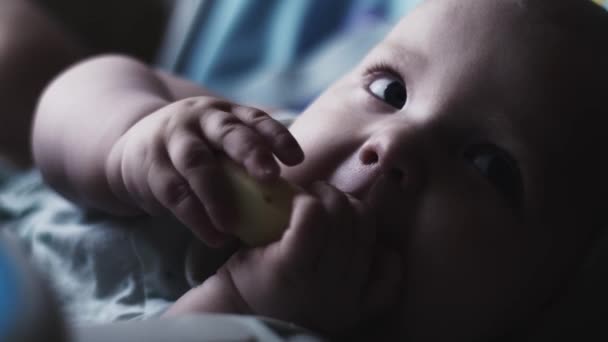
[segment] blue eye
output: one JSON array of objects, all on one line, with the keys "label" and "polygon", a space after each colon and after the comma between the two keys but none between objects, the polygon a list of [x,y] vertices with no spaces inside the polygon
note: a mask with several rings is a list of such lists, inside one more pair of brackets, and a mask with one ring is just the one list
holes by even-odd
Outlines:
[{"label": "blue eye", "polygon": [[376,97],[397,109],[402,109],[407,100],[407,93],[406,88],[402,81],[396,77],[388,75],[382,75],[370,83],[369,87],[369,91]]},{"label": "blue eye", "polygon": [[472,164],[498,191],[507,201],[511,207],[517,208],[521,205],[523,194],[523,183],[520,171],[515,160],[506,152],[495,145],[489,144],[474,145],[464,153],[464,158]]}]

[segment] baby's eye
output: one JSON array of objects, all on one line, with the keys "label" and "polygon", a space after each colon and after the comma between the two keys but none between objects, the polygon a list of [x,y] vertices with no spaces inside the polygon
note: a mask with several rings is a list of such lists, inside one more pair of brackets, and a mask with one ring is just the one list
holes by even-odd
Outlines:
[{"label": "baby's eye", "polygon": [[508,153],[496,146],[491,144],[481,144],[470,147],[464,154],[464,158],[472,164],[505,198],[512,207],[518,208],[521,204],[523,193],[523,184],[520,172],[516,162]]},{"label": "baby's eye", "polygon": [[406,102],[407,98],[407,92],[404,84],[399,78],[390,75],[384,74],[370,83],[369,87],[369,91],[376,97],[394,107],[398,109],[402,109]]}]

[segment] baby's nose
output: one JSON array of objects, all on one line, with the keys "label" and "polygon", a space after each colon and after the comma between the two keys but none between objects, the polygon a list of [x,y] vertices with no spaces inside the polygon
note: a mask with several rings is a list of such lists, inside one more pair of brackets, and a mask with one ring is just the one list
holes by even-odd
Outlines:
[{"label": "baby's nose", "polygon": [[358,158],[362,167],[372,169],[377,176],[381,174],[387,176],[391,183],[399,184],[402,189],[410,191],[421,186],[423,182],[423,164],[419,149],[415,141],[409,137],[405,138],[394,130],[381,133],[371,138],[359,149]]},{"label": "baby's nose", "polygon": [[[380,162],[380,158],[379,154],[385,155],[379,150],[381,150],[378,146],[368,145],[363,148],[360,152],[359,157],[360,162],[365,166],[374,168],[377,167],[383,169],[382,171],[388,176],[391,180],[400,182],[404,176],[404,172],[403,167],[398,165],[386,166],[382,166]],[[387,159],[383,156],[383,162]]]}]

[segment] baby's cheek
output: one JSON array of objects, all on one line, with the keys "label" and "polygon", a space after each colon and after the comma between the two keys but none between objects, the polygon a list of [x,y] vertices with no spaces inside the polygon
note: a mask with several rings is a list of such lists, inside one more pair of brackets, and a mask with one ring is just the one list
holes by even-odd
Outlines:
[{"label": "baby's cheek", "polygon": [[481,327],[492,329],[501,329],[500,323],[521,315],[525,308],[514,305],[518,298],[531,298],[528,288],[534,269],[529,260],[534,257],[532,242],[528,232],[512,215],[507,208],[494,205],[492,201],[474,198],[428,195],[420,206],[417,220],[411,231],[407,252],[406,297],[404,305],[410,318],[415,321],[417,326],[430,328],[439,324],[457,332],[475,331]]}]

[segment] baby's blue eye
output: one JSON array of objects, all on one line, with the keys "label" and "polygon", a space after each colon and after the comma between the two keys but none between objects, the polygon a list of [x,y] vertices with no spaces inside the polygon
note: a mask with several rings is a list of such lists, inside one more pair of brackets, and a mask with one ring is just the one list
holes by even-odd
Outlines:
[{"label": "baby's blue eye", "polygon": [[396,77],[388,75],[382,75],[370,83],[369,87],[369,91],[376,97],[390,105],[398,109],[402,109],[406,102],[407,98],[407,93],[406,88],[402,81]]},{"label": "baby's blue eye", "polygon": [[464,158],[472,164],[501,194],[508,202],[510,206],[516,208],[521,205],[523,194],[523,184],[520,172],[516,162],[508,153],[496,146],[491,144],[481,144],[470,147],[464,154]]}]

